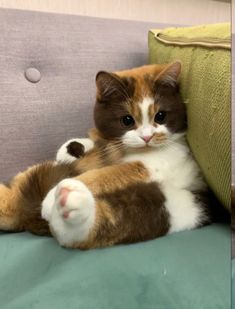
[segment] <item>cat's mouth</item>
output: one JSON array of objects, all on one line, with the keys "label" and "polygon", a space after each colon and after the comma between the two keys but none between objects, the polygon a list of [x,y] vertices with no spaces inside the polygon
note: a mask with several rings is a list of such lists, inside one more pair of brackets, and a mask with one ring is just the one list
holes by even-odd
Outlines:
[{"label": "cat's mouth", "polygon": [[144,147],[155,147],[163,144],[166,143],[169,137],[168,134],[164,133],[157,133],[157,132],[149,136],[138,136],[145,142]]},{"label": "cat's mouth", "polygon": [[144,140],[141,138],[137,141],[129,141],[125,140],[124,143],[125,146],[132,148],[152,148],[161,146],[167,143],[168,142],[168,138],[167,137],[158,139],[153,137],[152,138],[148,140]]},{"label": "cat's mouth", "polygon": [[139,136],[126,136],[122,138],[122,142],[126,147],[131,148],[147,148],[145,149],[151,148],[155,148],[164,147],[171,144],[174,144],[176,140],[180,139],[181,137],[185,135],[185,132],[172,134],[168,132],[169,133],[156,133],[151,136],[151,139],[150,137],[146,138],[145,139],[138,135]]}]

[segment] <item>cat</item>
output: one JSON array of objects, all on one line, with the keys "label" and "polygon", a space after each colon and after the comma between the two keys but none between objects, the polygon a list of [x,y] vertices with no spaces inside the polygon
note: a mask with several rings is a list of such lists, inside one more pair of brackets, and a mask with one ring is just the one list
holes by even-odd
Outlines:
[{"label": "cat", "polygon": [[59,149],[56,160],[37,165],[18,175],[8,184],[0,184],[0,229],[14,231],[26,230],[39,235],[52,234],[63,247],[87,249],[109,246],[122,243],[131,243],[153,239],[170,233],[197,228],[209,223],[213,220],[209,202],[210,193],[197,164],[185,139],[187,126],[186,107],[181,97],[178,82],[181,70],[181,63],[177,61],[170,64],[149,65],[113,73],[102,71],[96,75],[97,92],[94,116],[96,128],[90,131],[90,138],[70,140]]}]

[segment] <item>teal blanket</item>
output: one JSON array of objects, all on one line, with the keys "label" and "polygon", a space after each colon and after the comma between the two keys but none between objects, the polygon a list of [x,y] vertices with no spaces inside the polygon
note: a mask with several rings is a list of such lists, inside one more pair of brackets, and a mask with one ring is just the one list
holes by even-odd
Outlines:
[{"label": "teal blanket", "polygon": [[229,309],[231,297],[230,283],[231,279],[230,256],[230,231],[228,226],[214,224],[197,230],[179,233],[143,243],[131,245],[121,245],[110,248],[87,251],[71,250],[62,248],[51,238],[34,236],[27,233],[13,234],[1,233],[0,238],[1,253],[0,258],[1,271],[0,290],[0,308],[5,309],[48,309],[107,309],[169,309],[173,308],[182,309]]},{"label": "teal blanket", "polygon": [[232,262],[232,286],[231,290],[232,294],[232,309],[235,309],[235,259],[233,259]]}]

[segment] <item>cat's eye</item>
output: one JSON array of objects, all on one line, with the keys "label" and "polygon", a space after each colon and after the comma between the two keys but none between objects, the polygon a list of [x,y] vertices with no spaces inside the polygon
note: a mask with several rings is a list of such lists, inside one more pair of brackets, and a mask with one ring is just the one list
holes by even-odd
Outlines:
[{"label": "cat's eye", "polygon": [[130,127],[134,125],[135,124],[135,120],[134,119],[131,115],[127,115],[121,118],[121,123],[126,127]]},{"label": "cat's eye", "polygon": [[163,123],[165,119],[166,115],[166,112],[162,111],[159,111],[155,116],[154,122],[155,121],[157,123]]}]

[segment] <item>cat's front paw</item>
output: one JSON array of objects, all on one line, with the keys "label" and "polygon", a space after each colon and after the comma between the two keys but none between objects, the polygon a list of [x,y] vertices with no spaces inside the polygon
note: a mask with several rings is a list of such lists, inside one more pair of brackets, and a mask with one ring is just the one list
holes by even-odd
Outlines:
[{"label": "cat's front paw", "polygon": [[62,163],[70,163],[84,156],[86,152],[93,148],[94,144],[92,140],[88,138],[82,138],[78,139],[72,139],[63,144],[59,149],[56,156],[56,161]]},{"label": "cat's front paw", "polygon": [[[69,246],[74,243],[78,243],[86,240],[95,221],[95,200],[91,192],[84,183],[75,179],[65,179],[58,184],[55,188],[50,191],[43,203],[42,215],[45,219],[46,215],[53,233],[61,245]],[[51,206],[47,206],[51,203]]]}]

